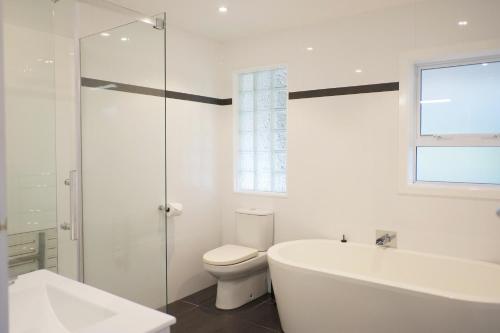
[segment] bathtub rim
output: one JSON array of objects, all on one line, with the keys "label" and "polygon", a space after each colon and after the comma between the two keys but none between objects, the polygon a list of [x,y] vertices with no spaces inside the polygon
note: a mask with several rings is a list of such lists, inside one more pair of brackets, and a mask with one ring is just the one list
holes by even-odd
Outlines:
[{"label": "bathtub rim", "polygon": [[[332,275],[347,279],[352,279],[367,283],[376,284],[379,288],[390,287],[403,291],[411,291],[431,296],[437,296],[452,300],[475,303],[480,303],[486,305],[500,305],[500,297],[484,297],[455,292],[445,291],[435,288],[423,287],[408,283],[404,283],[380,278],[376,278],[361,274],[352,273],[335,269],[327,269],[311,265],[298,264],[286,258],[279,253],[279,249],[295,244],[320,242],[333,243],[340,243],[340,240],[328,239],[301,239],[277,243],[267,250],[267,254],[270,268],[272,262],[298,269],[313,271],[321,274]],[[401,249],[393,248],[384,248],[362,243],[349,242],[342,245],[349,246],[358,246],[383,251],[393,251],[432,258],[444,259],[463,262],[463,263],[479,265],[500,269],[500,265],[493,263],[482,261],[428,253]]]}]

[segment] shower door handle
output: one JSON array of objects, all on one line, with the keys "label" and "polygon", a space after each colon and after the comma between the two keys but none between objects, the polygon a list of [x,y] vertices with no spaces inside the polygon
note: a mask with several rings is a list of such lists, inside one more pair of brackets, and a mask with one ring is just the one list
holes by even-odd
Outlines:
[{"label": "shower door handle", "polygon": [[170,208],[169,208],[167,204],[167,206],[163,205],[159,205],[158,208],[158,210],[165,214],[168,214],[170,210]]},{"label": "shower door handle", "polygon": [[70,220],[68,224],[63,224],[63,230],[70,230],[70,236],[71,240],[78,240],[79,236],[78,219],[78,179],[76,170],[70,170],[69,178],[64,181],[65,185],[69,186],[70,198]]},{"label": "shower door handle", "polygon": [[183,211],[183,206],[181,203],[173,202],[168,202],[166,206],[161,204],[158,208],[158,210],[162,212],[167,217],[173,217],[182,215]]}]

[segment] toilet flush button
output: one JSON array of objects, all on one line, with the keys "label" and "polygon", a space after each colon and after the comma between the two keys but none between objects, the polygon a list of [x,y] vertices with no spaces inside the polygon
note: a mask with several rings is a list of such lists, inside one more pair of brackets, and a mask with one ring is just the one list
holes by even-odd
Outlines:
[{"label": "toilet flush button", "polygon": [[500,208],[498,209],[497,209],[496,213],[499,218],[500,216]]}]

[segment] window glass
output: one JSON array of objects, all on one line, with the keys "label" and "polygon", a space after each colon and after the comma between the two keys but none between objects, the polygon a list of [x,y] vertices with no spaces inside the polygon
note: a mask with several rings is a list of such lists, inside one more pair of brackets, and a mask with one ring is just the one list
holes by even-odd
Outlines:
[{"label": "window glass", "polygon": [[420,100],[421,118],[421,135],[479,134],[495,134],[500,133],[500,62],[483,62],[483,63],[428,69],[422,69],[421,74],[421,96]]},{"label": "window glass", "polygon": [[500,147],[417,147],[417,181],[443,182],[464,183],[491,184],[500,184]]},{"label": "window glass", "polygon": [[271,192],[286,193],[287,129],[287,103],[288,99],[287,82],[287,71],[283,68],[273,69],[240,74],[238,78],[238,91],[239,95],[238,114],[238,138],[239,144],[237,158],[238,171],[236,188],[240,191]]}]

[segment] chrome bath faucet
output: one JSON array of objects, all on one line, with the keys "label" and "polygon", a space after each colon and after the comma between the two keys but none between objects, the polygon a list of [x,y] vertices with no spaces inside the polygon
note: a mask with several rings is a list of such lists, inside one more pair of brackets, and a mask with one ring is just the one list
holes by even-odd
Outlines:
[{"label": "chrome bath faucet", "polygon": [[398,235],[394,232],[383,231],[377,230],[376,235],[376,240],[375,242],[377,246],[384,247],[396,247],[396,245],[394,241]]}]

